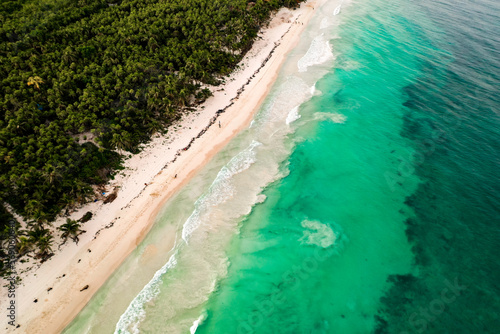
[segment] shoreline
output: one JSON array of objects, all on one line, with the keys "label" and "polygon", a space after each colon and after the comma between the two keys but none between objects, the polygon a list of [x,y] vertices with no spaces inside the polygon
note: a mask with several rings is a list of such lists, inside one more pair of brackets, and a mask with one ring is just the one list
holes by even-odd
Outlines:
[{"label": "shoreline", "polygon": [[[142,152],[125,161],[126,172],[118,172],[117,177],[108,184],[109,192],[119,187],[118,198],[110,204],[96,203],[86,204],[71,215],[71,219],[79,219],[86,211],[92,211],[95,216],[81,227],[88,232],[82,235],[78,245],[69,242],[45,263],[20,275],[23,280],[17,291],[18,315],[15,323],[22,325],[17,329],[8,325],[8,333],[59,333],[73,320],[98,290],[144,238],[156,221],[156,217],[167,200],[187,183],[213,156],[250,123],[272,86],[287,55],[299,41],[301,34],[318,6],[316,0],[301,4],[298,10],[282,9],[274,15],[268,27],[259,32],[261,38],[257,39],[236,70],[227,78],[223,88],[215,87],[214,95],[179,123],[171,125],[167,135],[155,136]],[[171,249],[174,244],[175,235],[167,236],[166,241]],[[2,298],[0,307],[7,307],[9,300]],[[61,217],[56,221],[55,226],[62,224],[66,217]],[[180,126],[180,130],[171,138],[170,132]],[[18,264],[19,270],[25,270],[29,265]],[[297,20],[302,24],[293,24]]]}]

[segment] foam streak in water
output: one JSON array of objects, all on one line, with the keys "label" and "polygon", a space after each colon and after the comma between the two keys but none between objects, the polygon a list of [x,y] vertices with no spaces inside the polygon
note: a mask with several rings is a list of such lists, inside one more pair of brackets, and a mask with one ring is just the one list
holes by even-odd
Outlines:
[{"label": "foam streak in water", "polygon": [[297,64],[299,72],[307,72],[308,67],[321,64],[333,58],[333,53],[329,41],[325,40],[324,35],[322,34],[314,38],[306,54],[299,60]]},{"label": "foam streak in water", "polygon": [[332,227],[328,224],[324,224],[318,221],[304,220],[301,224],[305,229],[303,233],[303,237],[299,240],[304,244],[315,245],[323,248],[327,248],[335,244],[337,237],[336,233],[333,231]]},{"label": "foam streak in water", "polygon": [[343,3],[343,2],[342,0],[341,4],[336,7],[333,14],[335,16],[339,14],[341,9],[341,7]]},{"label": "foam streak in water", "polygon": [[205,312],[203,312],[199,317],[199,318],[194,321],[192,326],[190,328],[190,334],[192,334],[196,333],[196,331],[199,325],[203,323],[207,317],[207,313]]},{"label": "foam streak in water", "polygon": [[286,123],[287,125],[293,122],[301,117],[298,112],[298,106],[296,106],[290,111],[286,119]]},{"label": "foam streak in water", "polygon": [[255,161],[255,153],[254,148],[262,144],[256,141],[252,141],[248,148],[244,150],[231,159],[219,172],[216,178],[206,193],[199,198],[195,203],[195,209],[183,226],[182,235],[183,240],[187,243],[190,235],[198,228],[203,221],[205,215],[209,212],[210,208],[214,207],[228,200],[233,195],[234,189],[231,180],[233,176],[249,168]]},{"label": "foam streak in water", "polygon": [[115,328],[115,334],[139,334],[140,332],[138,327],[147,314],[144,309],[144,305],[158,295],[159,291],[159,284],[163,275],[171,268],[177,264],[176,258],[174,253],[165,265],[155,273],[154,277],[150,281],[132,301],[120,318]]},{"label": "foam streak in water", "polygon": [[314,115],[314,119],[322,121],[329,120],[335,123],[345,123],[346,119],[348,118],[344,115],[336,113],[320,112],[316,112]]}]

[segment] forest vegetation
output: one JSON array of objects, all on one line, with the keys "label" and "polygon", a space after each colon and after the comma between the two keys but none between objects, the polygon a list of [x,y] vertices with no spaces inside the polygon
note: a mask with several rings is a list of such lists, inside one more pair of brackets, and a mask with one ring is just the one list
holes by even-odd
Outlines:
[{"label": "forest vegetation", "polygon": [[[52,254],[54,238],[48,226],[63,210],[94,199],[95,195],[92,186],[105,183],[120,166],[122,157],[118,152],[134,152],[155,133],[168,131],[168,125],[209,96],[207,85],[219,85],[251,47],[259,29],[268,19],[272,11],[284,6],[295,7],[299,0],[16,0],[0,2],[0,244],[0,272],[6,268],[8,240],[13,212],[28,223],[22,227],[16,222],[15,233],[18,256],[29,253],[43,260]],[[77,241],[81,222],[68,220],[59,230],[64,240],[70,238]]]}]

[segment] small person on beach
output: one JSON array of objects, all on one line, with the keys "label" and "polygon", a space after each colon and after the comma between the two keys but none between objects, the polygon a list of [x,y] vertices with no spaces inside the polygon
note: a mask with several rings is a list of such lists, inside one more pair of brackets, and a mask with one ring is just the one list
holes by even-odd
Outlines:
[{"label": "small person on beach", "polygon": [[218,126],[219,124],[219,128],[221,128],[221,122],[219,120]]}]

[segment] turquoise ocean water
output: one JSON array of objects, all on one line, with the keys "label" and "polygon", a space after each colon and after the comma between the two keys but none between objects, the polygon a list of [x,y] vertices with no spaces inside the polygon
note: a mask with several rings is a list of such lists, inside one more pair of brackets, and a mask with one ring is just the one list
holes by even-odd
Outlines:
[{"label": "turquoise ocean water", "polygon": [[[290,54],[273,89],[251,125],[225,148],[190,184],[166,204],[152,231],[67,329],[65,333],[481,333],[497,333],[500,328],[500,263],[497,258],[500,249],[499,204],[500,195],[499,152],[500,7],[496,1],[365,0],[361,1],[329,1],[318,11],[295,50]],[[176,235],[175,250],[162,249],[162,241],[166,235]],[[333,15],[337,6],[342,3],[340,14]]]}]

